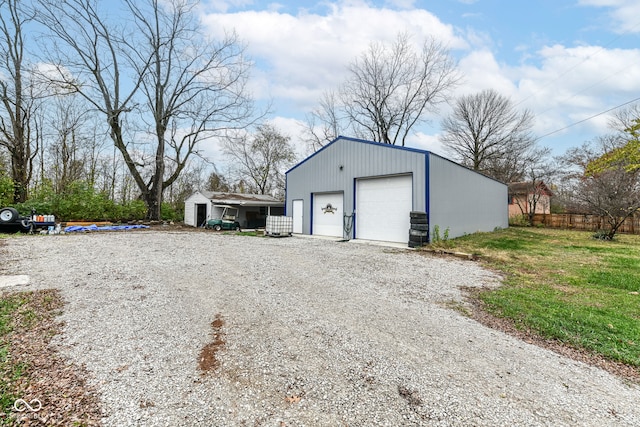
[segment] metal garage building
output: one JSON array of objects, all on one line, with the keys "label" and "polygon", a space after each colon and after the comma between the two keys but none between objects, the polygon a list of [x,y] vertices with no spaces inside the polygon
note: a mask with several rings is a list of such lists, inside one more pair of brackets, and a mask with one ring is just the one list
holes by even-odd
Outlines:
[{"label": "metal garage building", "polygon": [[430,236],[437,225],[441,236],[448,228],[448,236],[452,238],[479,231],[488,231],[508,227],[508,190],[506,185],[430,152],[340,136],[329,144],[286,172],[286,213],[293,218],[294,233],[395,242],[408,242],[411,210],[427,212]]}]

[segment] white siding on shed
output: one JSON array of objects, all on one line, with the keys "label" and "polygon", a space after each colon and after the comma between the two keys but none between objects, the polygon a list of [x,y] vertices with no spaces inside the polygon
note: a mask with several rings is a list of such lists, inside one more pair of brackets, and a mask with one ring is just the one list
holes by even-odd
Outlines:
[{"label": "white siding on shed", "polygon": [[207,219],[210,214],[210,200],[200,192],[196,192],[188,197],[185,201],[184,224],[196,227],[200,224],[196,224],[197,211],[196,206],[199,204],[207,204]]}]

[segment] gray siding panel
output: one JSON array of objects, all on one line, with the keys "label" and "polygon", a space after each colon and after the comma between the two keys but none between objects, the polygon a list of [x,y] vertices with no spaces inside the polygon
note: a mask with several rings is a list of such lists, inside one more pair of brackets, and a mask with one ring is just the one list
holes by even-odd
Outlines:
[{"label": "gray siding panel", "polygon": [[429,195],[429,213],[430,227],[432,234],[434,226],[438,224],[441,238],[445,230],[449,227],[449,237],[453,238],[479,231],[492,231],[497,227],[504,228],[508,227],[508,218],[507,189],[506,185],[477,173],[436,155],[429,154],[429,180],[430,184]]},{"label": "gray siding panel", "polygon": [[352,213],[355,208],[354,194],[355,180],[361,178],[412,173],[413,177],[413,210],[425,210],[426,202],[426,167],[425,152],[346,138],[340,138],[287,172],[286,212],[290,216],[292,212],[292,202],[295,198],[304,200],[303,215],[303,234],[310,234],[311,214],[311,193],[344,191],[344,207],[346,215]]}]

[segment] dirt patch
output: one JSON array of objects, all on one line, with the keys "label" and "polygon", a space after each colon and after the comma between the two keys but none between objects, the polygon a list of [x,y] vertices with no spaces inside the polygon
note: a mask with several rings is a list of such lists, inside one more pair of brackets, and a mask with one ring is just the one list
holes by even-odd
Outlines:
[{"label": "dirt patch", "polygon": [[203,375],[209,372],[213,371],[219,367],[220,362],[217,356],[219,351],[224,348],[225,344],[224,337],[224,333],[222,329],[225,323],[220,313],[218,313],[211,324],[213,335],[213,341],[203,347],[200,353],[198,365]]},{"label": "dirt patch", "polygon": [[[15,384],[14,395],[37,408],[37,402],[41,403],[41,410],[32,412],[23,406],[16,404],[20,409],[27,409],[21,412],[15,411],[6,415],[15,425],[46,426],[68,425],[99,426],[102,415],[97,394],[85,381],[88,375],[85,369],[70,363],[59,355],[50,345],[53,336],[61,333],[63,324],[55,319],[64,305],[58,290],[42,290],[33,292],[13,293],[24,300],[12,322],[13,331],[8,336],[11,365],[24,367],[23,373]],[[9,294],[4,292],[3,297]]]},{"label": "dirt patch", "polygon": [[487,312],[484,302],[479,298],[479,294],[483,290],[473,289],[464,289],[467,293],[467,298],[472,307],[470,311],[470,317],[482,324],[486,326],[503,332],[513,336],[523,341],[552,351],[563,356],[594,366],[598,367],[612,374],[634,383],[640,384],[640,368],[607,359],[604,357],[590,352],[586,350],[573,347],[559,341],[542,337],[530,330],[526,330],[518,329],[512,321],[508,319],[497,317]]}]

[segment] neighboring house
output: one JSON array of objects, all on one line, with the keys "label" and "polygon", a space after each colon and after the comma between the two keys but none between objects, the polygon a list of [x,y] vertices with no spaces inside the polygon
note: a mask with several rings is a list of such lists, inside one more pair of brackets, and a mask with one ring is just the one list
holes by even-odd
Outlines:
[{"label": "neighboring house", "polygon": [[509,204],[509,217],[515,217],[529,214],[533,210],[533,214],[550,214],[551,198],[553,195],[552,191],[548,188],[544,182],[540,181],[539,183],[525,182],[517,182],[508,184],[509,194],[508,198]]},{"label": "neighboring house", "polygon": [[288,216],[293,216],[293,233],[333,236],[338,238],[375,240],[408,243],[411,211],[426,212],[431,236],[436,225],[442,238],[445,232],[452,238],[479,231],[489,231],[508,227],[508,212],[505,203],[508,194],[506,185],[427,151],[344,137],[339,137],[286,172],[286,211]]},{"label": "neighboring house", "polygon": [[284,211],[284,202],[280,201],[269,195],[262,195],[218,192],[202,191],[197,191],[185,200],[185,205],[184,224],[196,227],[204,226],[207,220],[219,217],[223,209],[216,207],[222,205],[226,205],[238,208],[238,218],[236,218],[242,228],[252,228],[265,227],[266,215],[283,215]]}]

